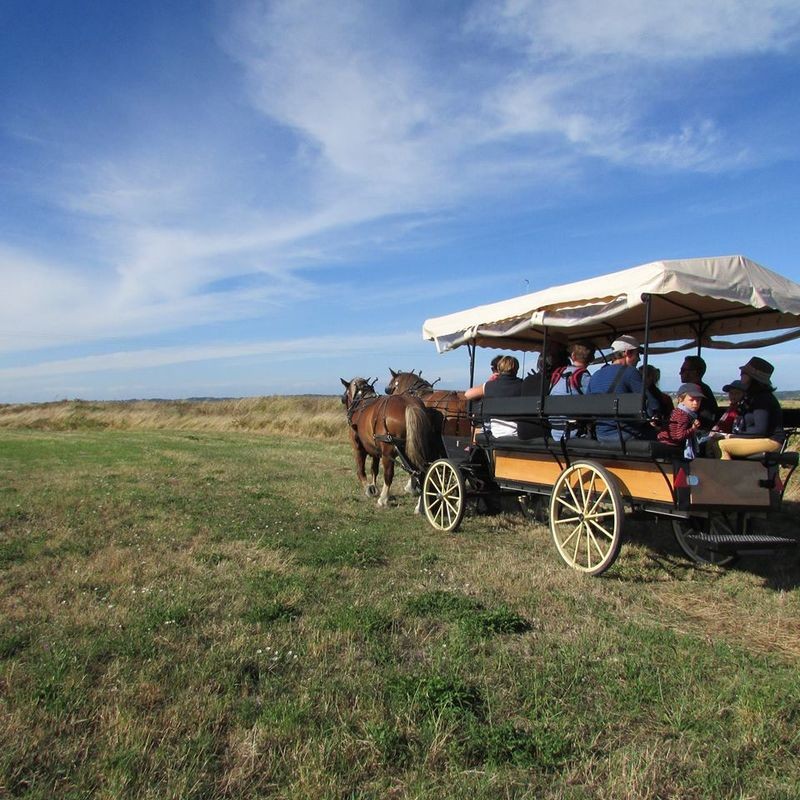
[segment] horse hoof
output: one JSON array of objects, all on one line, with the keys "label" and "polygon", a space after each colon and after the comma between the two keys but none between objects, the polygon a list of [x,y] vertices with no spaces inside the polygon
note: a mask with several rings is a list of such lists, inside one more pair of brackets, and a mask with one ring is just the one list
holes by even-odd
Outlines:
[{"label": "horse hoof", "polygon": [[373,497],[378,494],[377,486],[371,484],[367,486],[365,492],[366,496]]}]

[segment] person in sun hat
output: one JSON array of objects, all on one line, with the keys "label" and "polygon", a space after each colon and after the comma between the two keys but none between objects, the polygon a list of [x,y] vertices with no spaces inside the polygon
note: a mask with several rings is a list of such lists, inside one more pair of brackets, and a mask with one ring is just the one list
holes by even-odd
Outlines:
[{"label": "person in sun hat", "polygon": [[774,394],[775,388],[771,382],[774,367],[771,363],[759,357],[753,357],[744,365],[740,367],[740,380],[746,391],[740,407],[741,418],[731,433],[724,433],[717,443],[723,460],[746,456],[761,452],[772,452],[780,450],[785,437],[783,426],[781,407]]},{"label": "person in sun hat", "polygon": [[679,405],[671,411],[666,429],[659,432],[657,436],[658,441],[684,448],[684,458],[693,459],[699,454],[699,446],[697,435],[701,425],[699,417],[699,410],[704,394],[700,386],[694,383],[683,383],[675,394]]},{"label": "person in sun hat", "polygon": [[[640,356],[641,346],[637,339],[630,335],[620,335],[611,344],[610,361],[592,375],[587,388],[587,394],[621,394],[642,392],[642,377],[636,368]],[[610,419],[597,419],[595,427],[597,440],[618,440],[620,436],[625,440],[633,438],[652,438],[655,432],[647,426],[643,426],[628,422],[620,422]]]}]

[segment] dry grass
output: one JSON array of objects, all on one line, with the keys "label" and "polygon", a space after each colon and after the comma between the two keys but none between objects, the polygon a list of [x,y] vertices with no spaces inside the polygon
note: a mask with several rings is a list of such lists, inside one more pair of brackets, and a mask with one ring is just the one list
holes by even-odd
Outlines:
[{"label": "dry grass", "polygon": [[63,401],[51,403],[0,405],[0,428],[60,431],[95,429],[100,430],[176,430],[218,432],[241,431],[296,436],[320,440],[343,440],[345,434],[344,415],[338,398],[323,396],[272,396],[218,400],[177,400],[173,401],[147,400],[101,402],[78,400]]}]

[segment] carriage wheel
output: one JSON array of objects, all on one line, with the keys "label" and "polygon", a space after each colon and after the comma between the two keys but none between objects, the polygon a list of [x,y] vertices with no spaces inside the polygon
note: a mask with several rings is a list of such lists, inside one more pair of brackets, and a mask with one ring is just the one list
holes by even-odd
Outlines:
[{"label": "carriage wheel", "polygon": [[735,528],[723,513],[712,513],[708,519],[693,518],[689,519],[672,519],[673,532],[680,547],[687,556],[696,563],[723,566],[730,566],[738,559],[737,554],[721,551],[705,538],[709,535],[730,535],[736,532]]},{"label": "carriage wheel", "polygon": [[466,486],[464,478],[457,466],[447,459],[439,459],[431,464],[424,477],[422,492],[423,506],[427,520],[436,529],[448,532],[456,530],[463,519],[466,503]]},{"label": "carriage wheel", "polygon": [[614,563],[620,548],[624,515],[622,500],[614,478],[605,468],[588,461],[574,463],[560,474],[554,486],[550,501],[550,528],[553,539],[561,557],[572,568],[591,575],[599,575]]}]

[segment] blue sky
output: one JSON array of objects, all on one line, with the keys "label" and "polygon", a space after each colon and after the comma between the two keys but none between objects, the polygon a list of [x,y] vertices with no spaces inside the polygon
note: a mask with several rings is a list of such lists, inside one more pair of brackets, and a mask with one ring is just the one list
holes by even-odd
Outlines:
[{"label": "blue sky", "polygon": [[[392,369],[419,369],[445,386],[464,387],[469,372],[466,349],[440,356],[420,336],[424,318],[659,259],[739,253],[800,282],[800,5],[795,0],[638,2],[634,0],[531,0],[378,2],[155,2],[4,0],[0,8],[0,256],[0,402],[339,392],[339,377],[377,376],[381,388]],[[778,388],[799,388],[800,344],[772,350]],[[708,381],[717,388],[735,375],[743,355],[711,353]],[[676,386],[678,356],[660,360],[665,388]],[[494,352],[479,356],[479,373]]]}]

